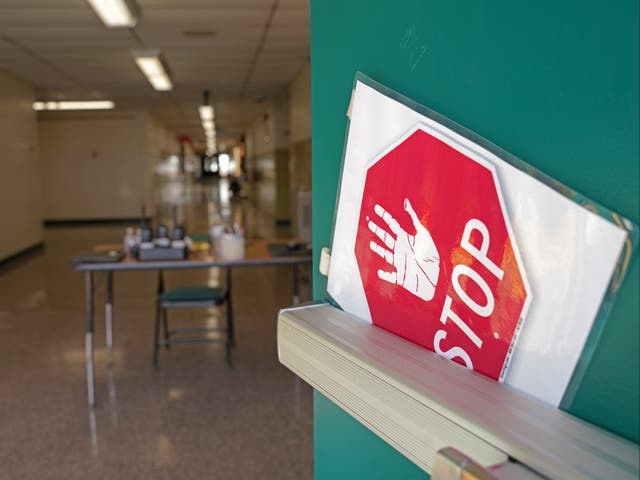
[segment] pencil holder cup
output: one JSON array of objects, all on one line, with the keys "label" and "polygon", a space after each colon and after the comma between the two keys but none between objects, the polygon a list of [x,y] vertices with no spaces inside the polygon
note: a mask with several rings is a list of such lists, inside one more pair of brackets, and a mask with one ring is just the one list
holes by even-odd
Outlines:
[{"label": "pencil holder cup", "polygon": [[221,238],[220,256],[226,260],[238,260],[244,258],[245,250],[245,243],[243,235],[233,234],[224,234]]}]

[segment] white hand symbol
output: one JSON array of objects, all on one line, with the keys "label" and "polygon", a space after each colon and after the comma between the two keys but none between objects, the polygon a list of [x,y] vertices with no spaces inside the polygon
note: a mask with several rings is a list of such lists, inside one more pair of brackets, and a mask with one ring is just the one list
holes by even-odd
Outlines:
[{"label": "white hand symbol", "polygon": [[382,206],[375,204],[374,209],[375,213],[384,221],[396,238],[367,217],[368,228],[382,241],[384,247],[374,241],[370,241],[370,249],[384,259],[390,265],[395,267],[395,271],[378,270],[378,277],[387,282],[400,285],[413,294],[426,301],[433,299],[439,275],[439,253],[428,230],[422,225],[408,199],[404,199],[404,208],[411,218],[416,231],[416,235],[410,235],[402,229],[397,221]]}]

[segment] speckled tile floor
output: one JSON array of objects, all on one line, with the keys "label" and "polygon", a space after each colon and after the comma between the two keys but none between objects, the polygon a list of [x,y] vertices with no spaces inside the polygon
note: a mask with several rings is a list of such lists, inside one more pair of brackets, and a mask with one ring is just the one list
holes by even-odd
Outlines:
[{"label": "speckled tile floor", "polygon": [[[234,353],[234,368],[226,367],[222,344],[172,346],[171,351],[160,351],[160,369],[155,373],[151,367],[153,308],[156,277],[154,272],[124,272],[115,274],[115,344],[113,369],[107,368],[103,321],[104,277],[96,275],[96,409],[87,408],[84,349],[84,299],[82,275],[73,271],[68,258],[96,243],[121,241],[123,226],[52,227],[45,229],[45,251],[0,268],[0,479],[256,479],[304,479],[312,477],[312,390],[277,362],[275,320],[278,309],[291,304],[291,269],[275,267],[238,269],[233,272],[237,347]],[[207,211],[219,207],[217,186],[191,186],[183,195],[188,229],[200,228],[207,223]],[[244,215],[256,234],[266,237],[276,235],[271,223],[256,213],[249,200],[221,207],[227,215]],[[215,270],[175,271],[167,275],[168,285],[216,283],[220,272]],[[173,318],[183,326],[216,322],[220,311],[177,312]],[[304,274],[302,294],[308,298],[308,274]]]}]

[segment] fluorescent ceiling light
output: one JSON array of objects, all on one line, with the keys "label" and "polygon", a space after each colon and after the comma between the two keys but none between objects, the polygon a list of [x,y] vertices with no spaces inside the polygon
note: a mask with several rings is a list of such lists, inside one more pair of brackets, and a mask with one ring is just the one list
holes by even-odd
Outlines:
[{"label": "fluorescent ceiling light", "polygon": [[101,110],[112,109],[116,106],[113,101],[50,101],[46,102],[33,102],[33,109],[37,111],[52,110]]},{"label": "fluorescent ceiling light", "polygon": [[133,27],[137,24],[138,18],[138,9],[132,0],[87,0],[102,21],[108,28],[123,27]]},{"label": "fluorescent ceiling light", "polygon": [[217,151],[216,144],[216,135],[214,119],[214,110],[210,102],[210,92],[206,89],[203,93],[203,100],[202,105],[199,106],[199,113],[203,129],[205,133],[207,154],[211,155]]},{"label": "fluorescent ceiling light", "polygon": [[214,117],[214,111],[212,106],[210,105],[202,105],[199,107],[199,111],[200,117],[203,122],[206,121],[212,121]]},{"label": "fluorescent ceiling light", "polygon": [[132,51],[132,54],[136,63],[154,89],[158,91],[168,91],[172,89],[173,85],[168,72],[168,69],[164,63],[160,53],[157,49],[152,51]]},{"label": "fluorescent ceiling light", "polygon": [[212,155],[217,152],[216,141],[216,133],[214,119],[214,110],[210,102],[210,92],[206,89],[203,93],[203,100],[202,105],[199,106],[198,110],[206,140],[206,149],[207,155]]}]

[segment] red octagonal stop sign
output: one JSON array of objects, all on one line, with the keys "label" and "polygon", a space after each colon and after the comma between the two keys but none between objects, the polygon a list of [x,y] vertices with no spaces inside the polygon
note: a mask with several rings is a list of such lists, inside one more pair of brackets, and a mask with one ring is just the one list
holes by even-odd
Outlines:
[{"label": "red octagonal stop sign", "polygon": [[529,289],[505,209],[494,169],[488,162],[465,154],[422,129],[417,129],[371,165],[367,170],[355,246],[356,258],[373,323],[502,382],[505,375],[512,348],[530,300]]}]

